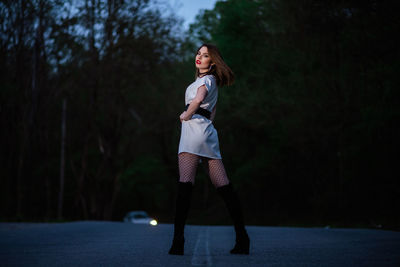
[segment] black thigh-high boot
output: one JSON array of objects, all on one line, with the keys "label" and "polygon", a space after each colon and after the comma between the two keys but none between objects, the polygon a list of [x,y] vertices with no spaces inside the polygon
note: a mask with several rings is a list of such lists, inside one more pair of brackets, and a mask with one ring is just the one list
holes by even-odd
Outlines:
[{"label": "black thigh-high boot", "polygon": [[169,251],[169,254],[180,255],[184,255],[184,230],[185,224],[190,207],[191,199],[193,184],[190,182],[182,182],[178,181],[178,190],[176,202],[176,207],[174,223],[174,236],[172,245]]},{"label": "black thigh-high boot", "polygon": [[229,253],[236,254],[249,254],[250,241],[244,225],[243,215],[242,214],[241,205],[237,195],[233,188],[232,184],[230,182],[229,184],[216,188],[218,194],[221,196],[225,203],[231,217],[233,221],[236,235],[236,242],[234,248]]}]

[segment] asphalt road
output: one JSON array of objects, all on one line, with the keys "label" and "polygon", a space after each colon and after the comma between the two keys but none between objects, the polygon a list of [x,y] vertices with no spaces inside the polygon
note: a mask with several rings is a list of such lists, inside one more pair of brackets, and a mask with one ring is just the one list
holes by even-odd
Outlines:
[{"label": "asphalt road", "polygon": [[185,256],[168,255],[173,233],[173,224],[161,224],[157,226],[137,225],[127,223],[91,221],[81,221],[66,223],[0,223],[0,266],[380,266],[400,266],[400,232],[382,230],[360,229],[341,229],[246,226],[251,240],[250,255],[232,255],[228,253],[234,244],[234,230],[232,226],[206,226],[186,225]]}]

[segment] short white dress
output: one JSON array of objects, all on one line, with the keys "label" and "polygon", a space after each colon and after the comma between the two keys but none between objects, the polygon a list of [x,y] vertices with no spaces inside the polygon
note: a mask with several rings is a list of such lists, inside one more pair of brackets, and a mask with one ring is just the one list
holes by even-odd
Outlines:
[{"label": "short white dress", "polygon": [[[182,121],[181,134],[178,153],[187,152],[204,157],[216,159],[222,159],[220,153],[218,136],[217,132],[212,123],[212,121],[198,114],[194,114],[190,120],[186,121]],[[212,112],[217,102],[218,94],[218,90],[216,82],[216,78],[212,75],[208,75],[198,78],[191,84],[187,87],[185,95],[185,105],[190,104],[196,95],[198,88],[205,84],[208,92],[200,107]]]}]

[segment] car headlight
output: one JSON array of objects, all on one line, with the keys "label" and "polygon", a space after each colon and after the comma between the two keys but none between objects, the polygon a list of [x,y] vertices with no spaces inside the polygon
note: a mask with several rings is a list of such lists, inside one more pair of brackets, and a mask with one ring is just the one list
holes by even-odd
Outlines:
[{"label": "car headlight", "polygon": [[158,225],[157,224],[157,221],[153,219],[153,220],[150,221],[150,224],[154,226]]}]

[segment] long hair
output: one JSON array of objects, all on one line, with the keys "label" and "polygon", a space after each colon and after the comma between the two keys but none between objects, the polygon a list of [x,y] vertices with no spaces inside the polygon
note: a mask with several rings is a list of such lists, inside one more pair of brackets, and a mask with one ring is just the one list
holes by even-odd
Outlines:
[{"label": "long hair", "polygon": [[[234,76],[233,72],[230,68],[224,61],[221,54],[218,49],[215,45],[211,44],[204,43],[197,49],[196,54],[196,56],[198,52],[203,46],[207,47],[209,56],[210,56],[212,65],[211,66],[210,70],[205,73],[202,73],[202,75],[206,75],[210,74],[215,76],[216,77],[217,85],[219,86],[232,85],[234,81]],[[196,77],[199,77],[200,73],[198,68],[196,68]]]}]

